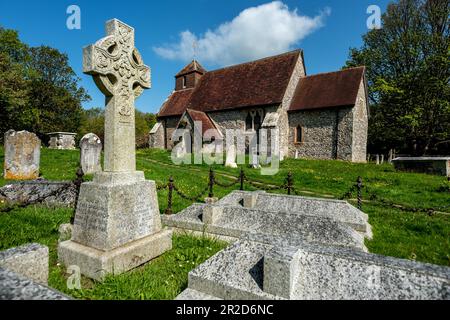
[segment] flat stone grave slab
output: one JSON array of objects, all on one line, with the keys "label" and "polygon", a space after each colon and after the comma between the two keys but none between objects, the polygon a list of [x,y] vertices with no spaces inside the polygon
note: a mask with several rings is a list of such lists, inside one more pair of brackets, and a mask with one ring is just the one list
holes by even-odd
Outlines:
[{"label": "flat stone grave slab", "polygon": [[331,299],[450,299],[450,268],[367,253],[355,249],[309,243],[297,238],[248,233],[229,247],[221,251],[189,273],[188,292],[179,294],[178,299],[211,296],[221,299],[242,299],[246,300],[259,299],[318,299],[322,300]]},{"label": "flat stone grave slab", "polygon": [[340,222],[347,224],[359,232],[363,233],[366,237],[371,238],[372,234],[367,214],[358,209],[347,202],[342,200],[327,199],[299,196],[295,196],[267,193],[263,191],[247,192],[249,191],[234,191],[229,194],[218,201],[217,205],[243,206],[243,207],[262,210],[266,212],[280,212],[298,215],[310,215],[328,217]]},{"label": "flat stone grave slab", "polygon": [[364,243],[364,237],[349,226],[340,222],[327,217],[308,215],[295,215],[282,212],[278,213],[232,206],[212,205],[193,205],[180,213],[170,216],[163,216],[163,220],[166,225],[189,231],[205,232],[209,234],[234,238],[237,239],[247,232],[256,232],[271,235],[277,235],[281,236],[289,234],[293,237],[306,240],[306,241],[352,247],[362,250],[366,250]]},{"label": "flat stone grave slab", "polygon": [[20,275],[10,270],[6,269],[0,267],[0,300],[71,300],[71,298],[55,290],[34,281],[22,275]]},{"label": "flat stone grave slab", "polygon": [[49,251],[48,247],[35,243],[31,243],[24,245],[8,249],[0,252],[0,267],[6,268],[42,284],[47,284],[48,278]]}]

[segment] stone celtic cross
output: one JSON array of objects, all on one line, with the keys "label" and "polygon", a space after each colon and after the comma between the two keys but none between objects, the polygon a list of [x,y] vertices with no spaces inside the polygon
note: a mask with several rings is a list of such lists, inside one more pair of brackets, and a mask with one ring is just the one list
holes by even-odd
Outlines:
[{"label": "stone celtic cross", "polygon": [[151,87],[150,68],[144,64],[139,52],[134,46],[134,29],[115,18],[106,22],[106,30],[107,36],[101,39],[94,44],[83,48],[83,72],[92,76],[97,86],[106,97],[105,122],[105,147],[104,172],[125,172],[136,171],[135,154],[135,117],[134,100],[142,94],[143,90]]}]

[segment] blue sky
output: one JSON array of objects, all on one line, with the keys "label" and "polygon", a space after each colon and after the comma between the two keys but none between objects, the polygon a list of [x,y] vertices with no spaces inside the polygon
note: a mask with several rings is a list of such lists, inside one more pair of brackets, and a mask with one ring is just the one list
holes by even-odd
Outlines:
[{"label": "blue sky", "polygon": [[[136,102],[136,108],[146,112],[156,112],[174,87],[174,75],[193,57],[192,42],[197,43],[196,55],[200,63],[209,70],[298,48],[303,49],[308,74],[338,70],[345,64],[350,47],[359,47],[362,43],[361,36],[367,32],[366,21],[369,15],[365,12],[369,5],[378,5],[383,13],[389,0],[287,0],[279,1],[233,0],[221,1],[203,0],[181,1],[160,1],[136,0],[132,1],[43,0],[39,1],[0,1],[0,25],[19,31],[21,40],[32,46],[48,45],[68,54],[71,66],[82,80],[81,85],[86,88],[93,99],[83,107],[104,107],[104,98],[89,76],[82,74],[82,47],[93,43],[104,36],[104,22],[112,18],[118,18],[136,29],[136,45],[146,64],[152,68],[152,89],[146,91]],[[66,26],[68,5],[78,5],[81,10],[81,30],[69,30]]]}]

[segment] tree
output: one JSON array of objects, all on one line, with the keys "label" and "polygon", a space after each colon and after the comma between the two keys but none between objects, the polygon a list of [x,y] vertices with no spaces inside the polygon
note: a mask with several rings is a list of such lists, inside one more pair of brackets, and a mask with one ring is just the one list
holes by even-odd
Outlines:
[{"label": "tree", "polygon": [[[80,138],[81,137],[86,134],[91,132],[96,134],[100,138],[103,143],[104,139],[104,109],[98,108],[91,108],[93,109],[84,110],[82,118],[82,125],[79,134]],[[147,147],[148,145],[149,132],[152,127],[156,121],[156,115],[149,113],[145,113],[135,109],[135,116],[136,146],[139,148]]]},{"label": "tree", "polygon": [[383,24],[382,29],[369,31],[363,38],[364,45],[359,49],[351,49],[350,56],[346,66],[366,65],[371,107],[371,118],[369,124],[369,149],[373,152],[384,152],[391,148],[395,148],[399,151],[418,155],[450,152],[450,96],[449,81],[450,77],[449,48],[450,43],[449,28],[450,0],[402,0],[390,4],[382,18]]},{"label": "tree", "polygon": [[9,129],[33,131],[43,139],[49,131],[70,131],[77,132],[81,124],[82,116],[82,102],[90,100],[90,98],[82,87],[78,84],[80,80],[70,66],[67,55],[47,46],[32,48],[21,42],[16,31],[0,28],[0,130],[5,131]]},{"label": "tree", "polygon": [[26,128],[29,124],[31,116],[26,108],[28,103],[28,97],[29,93],[28,88],[28,83],[24,77],[24,71],[21,65],[16,63],[12,62],[10,58],[6,53],[0,52],[0,128],[2,135],[1,139],[3,139],[3,133],[12,128]]},{"label": "tree", "polygon": [[98,108],[93,108],[89,109],[83,111],[82,122],[78,136],[81,137],[88,133],[93,133],[97,135],[101,140],[104,144],[104,118],[105,112],[104,114],[104,109]]},{"label": "tree", "polygon": [[64,131],[77,132],[81,126],[82,116],[82,103],[91,99],[82,87],[78,86],[79,79],[69,64],[67,55],[61,53],[57,50],[46,46],[42,46],[30,49],[30,59],[28,65],[29,68],[36,71],[37,75],[32,79],[31,92],[34,101],[39,107],[39,113],[33,127],[33,131],[43,133],[54,131]]}]

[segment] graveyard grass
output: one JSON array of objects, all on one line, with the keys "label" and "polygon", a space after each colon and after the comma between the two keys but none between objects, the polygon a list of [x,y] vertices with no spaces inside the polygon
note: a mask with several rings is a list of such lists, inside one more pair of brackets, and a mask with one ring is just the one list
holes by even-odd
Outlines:
[{"label": "graveyard grass", "polygon": [[[72,213],[72,209],[50,208],[43,206],[31,206],[24,209],[17,209],[0,215],[0,250],[31,242],[38,242],[50,247],[50,270],[49,285],[78,298],[89,299],[172,299],[186,287],[188,272],[225,246],[223,242],[187,236],[174,236],[173,249],[150,263],[125,274],[109,277],[102,283],[96,283],[83,277],[81,290],[68,290],[66,286],[66,275],[62,267],[57,265],[56,250],[59,224],[68,222]],[[362,176],[369,193],[362,193],[365,200],[372,194],[405,207],[433,208],[450,213],[450,186],[445,177],[421,174],[396,172],[390,164],[355,164],[338,161],[302,160],[287,159],[281,163],[279,174],[272,176],[261,176],[259,170],[243,167],[248,178],[276,185],[282,185],[288,172],[292,171],[295,189],[300,195],[328,198],[339,198],[351,188],[358,176]],[[367,213],[374,232],[374,239],[365,243],[370,252],[402,258],[450,266],[450,214],[436,213],[432,215],[422,212],[415,212],[383,205],[375,201],[364,201],[362,210]],[[188,195],[193,196],[203,191],[208,182],[209,165],[175,165],[171,162],[170,153],[162,150],[137,150],[137,169],[145,172],[145,178],[155,180],[159,186],[166,184],[171,174],[178,188]],[[74,180],[79,158],[79,151],[50,150],[43,148],[41,156],[41,175],[50,180]],[[239,174],[239,169],[224,168],[220,165],[213,165],[218,182],[231,183]],[[192,203],[174,194],[173,212],[178,212]],[[159,206],[162,214],[167,206],[167,189],[158,191]],[[214,187],[215,196],[222,197],[240,185],[228,188]],[[0,148],[0,167],[3,171],[3,149]],[[0,186],[8,182],[0,178]],[[255,190],[246,184],[245,190]]]}]

